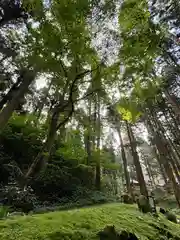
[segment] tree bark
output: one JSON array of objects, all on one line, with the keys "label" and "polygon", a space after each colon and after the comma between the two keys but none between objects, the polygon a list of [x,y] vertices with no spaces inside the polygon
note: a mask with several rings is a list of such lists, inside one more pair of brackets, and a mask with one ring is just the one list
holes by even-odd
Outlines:
[{"label": "tree bark", "polygon": [[23,75],[23,80],[20,86],[19,85],[19,89],[13,97],[9,102],[2,110],[0,113],[0,129],[2,130],[6,125],[8,121],[12,115],[14,111],[18,106],[21,100],[24,96],[26,92],[27,92],[30,85],[34,80],[35,78],[35,73],[32,71],[27,70]]},{"label": "tree bark", "polygon": [[164,92],[168,102],[170,103],[174,111],[174,112],[178,117],[179,119],[180,117],[180,108],[174,96],[167,91],[169,90],[167,90]]},{"label": "tree bark", "polygon": [[148,118],[148,121],[146,116],[146,119],[145,124],[147,129],[150,136],[150,140],[152,147],[153,152],[155,157],[156,157],[157,161],[159,164],[161,174],[163,178],[165,184],[167,185],[168,183],[166,172],[162,163],[163,163],[163,156],[158,153],[157,150],[158,152],[157,145],[155,139],[153,127],[150,120]]},{"label": "tree bark", "polygon": [[175,114],[172,108],[168,107],[170,108],[168,108],[169,112],[171,118],[174,122],[175,131],[177,131],[178,128],[178,136],[180,136],[180,129],[179,131],[180,127],[179,123],[178,118]]},{"label": "tree bark", "polygon": [[92,121],[91,117],[92,113],[92,109],[91,107],[92,105],[90,97],[88,100],[88,122],[87,131],[86,144],[87,160],[87,165],[90,165],[92,159],[92,155],[91,153],[92,149],[92,145],[91,141],[92,139],[91,135],[92,131],[91,125],[92,127]]},{"label": "tree bark", "polygon": [[101,127],[100,110],[100,98],[98,93],[97,96],[97,103],[96,101],[95,105],[97,104],[96,108],[95,106],[95,112],[97,107],[97,119],[96,123],[97,137],[97,145],[96,145],[98,153],[99,153],[97,158],[96,161],[96,172],[95,183],[97,190],[101,191],[101,173],[100,156],[100,137]]},{"label": "tree bark", "polygon": [[[175,159],[174,159],[178,168],[179,172],[180,170],[180,164],[179,160],[180,158],[180,154],[179,149],[178,149],[176,144],[171,140],[172,139],[168,137],[167,139],[170,147],[174,153]],[[170,133],[171,131],[173,137],[175,140],[176,141],[178,140],[180,135],[179,133],[179,129],[176,128],[176,132],[175,133],[175,129],[171,129],[174,128],[169,124],[171,123],[167,122],[169,130],[170,130]],[[167,121],[167,119],[165,120]]]},{"label": "tree bark", "polygon": [[161,160],[160,159],[159,153],[158,155],[155,145],[154,147],[153,145],[155,154],[157,160],[159,164],[160,171],[165,184],[167,185],[168,183],[167,176],[163,165]]},{"label": "tree bark", "polygon": [[[164,118],[165,116],[165,120],[167,124],[168,128],[172,134],[172,135],[174,138],[176,140],[180,138],[180,133],[179,126],[177,122],[177,121],[173,115],[172,110],[168,108],[168,112],[164,110],[162,110],[163,112]],[[169,117],[168,115],[169,112]],[[169,119],[170,117],[171,119]],[[171,122],[169,121],[171,120]]]},{"label": "tree bark", "polygon": [[139,157],[137,153],[137,146],[135,138],[131,127],[129,123],[128,124],[126,120],[126,123],[128,135],[130,142],[131,149],[133,157],[134,163],[136,170],[137,178],[140,186],[140,190],[141,194],[147,197],[148,197],[148,192],[144,178],[143,173],[139,159]]},{"label": "tree bark", "polygon": [[150,127],[153,138],[156,145],[159,153],[161,157],[160,158],[161,164],[163,165],[169,180],[171,183],[173,187],[174,192],[176,199],[177,202],[179,207],[180,207],[180,190],[178,185],[176,181],[173,173],[172,168],[170,164],[169,153],[168,155],[167,149],[164,145],[164,143],[162,142],[158,131],[155,131],[151,123],[148,119],[146,119],[147,121],[148,126]]},{"label": "tree bark", "polygon": [[51,152],[52,147],[56,137],[56,133],[57,129],[58,118],[55,116],[51,121],[49,128],[49,130],[47,138],[45,143],[42,149],[34,160],[30,167],[29,168],[26,174],[26,178],[27,180],[29,179],[34,175],[45,168],[48,161],[49,156]]},{"label": "tree bark", "polygon": [[[60,124],[58,123],[59,119],[60,113],[64,111],[65,109],[64,103],[60,103],[62,104],[59,104],[54,108],[50,122],[48,133],[46,140],[42,149],[37,156],[31,165],[26,175],[27,180],[29,178],[35,173],[36,167],[38,167],[37,173],[38,173],[43,170],[44,170],[47,164],[49,156],[50,156],[52,147],[56,137],[57,130],[61,127],[67,122],[69,118],[65,116],[64,115],[64,119]],[[68,115],[69,117],[70,115],[70,114]],[[72,115],[72,112],[70,112],[71,113]]]},{"label": "tree bark", "polygon": [[15,82],[7,93],[2,99],[0,102],[0,109],[2,109],[5,104],[12,99],[15,92],[16,91],[18,90],[18,87],[22,80],[20,77],[19,77],[16,82]]},{"label": "tree bark", "polygon": [[149,163],[149,161],[150,160],[146,159],[146,156],[144,162],[146,169],[147,173],[149,177],[150,183],[151,181],[151,186],[154,187],[156,185],[155,182],[151,169],[151,167]]},{"label": "tree bark", "polygon": [[128,193],[132,195],[132,191],[130,181],[130,177],[127,167],[128,167],[127,162],[125,151],[123,141],[120,130],[117,126],[117,131],[119,136],[121,148],[121,154],[123,162],[124,171],[126,183],[126,188]]},{"label": "tree bark", "polygon": [[38,110],[37,119],[39,120],[41,116],[42,112],[43,111],[46,100],[49,94],[50,88],[51,90],[52,82],[53,82],[52,79],[49,83],[47,88],[42,99],[39,108],[38,106]]},{"label": "tree bark", "polygon": [[[165,130],[162,124],[159,119],[155,118],[157,119],[154,119],[154,122],[155,120],[159,130],[159,137],[160,137],[163,144],[164,144],[164,148],[166,149],[167,156],[169,156],[169,159],[171,163],[177,179],[180,184],[180,176],[178,170],[178,164],[175,163],[179,160],[177,160],[177,155],[174,151],[174,149],[173,149],[171,140],[167,137],[165,135]],[[155,117],[155,116],[156,115],[152,116]]]}]

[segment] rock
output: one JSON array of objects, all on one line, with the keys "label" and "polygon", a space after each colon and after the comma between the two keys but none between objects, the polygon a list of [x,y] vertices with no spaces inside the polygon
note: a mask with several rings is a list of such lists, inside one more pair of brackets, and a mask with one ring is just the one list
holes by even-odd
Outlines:
[{"label": "rock", "polygon": [[128,204],[133,204],[133,200],[131,196],[127,194],[123,194],[121,197],[123,203]]},{"label": "rock", "polygon": [[143,212],[144,213],[152,212],[152,210],[151,205],[150,205],[147,197],[143,195],[140,195],[138,199],[137,198],[137,203],[139,210]]},{"label": "rock", "polygon": [[31,202],[17,201],[16,200],[13,204],[13,207],[16,209],[20,209],[21,210],[25,213],[27,213],[33,210],[33,203]]},{"label": "rock", "polygon": [[175,215],[175,214],[172,213],[168,211],[165,213],[166,218],[170,221],[176,223],[178,223],[177,219]]},{"label": "rock", "polygon": [[100,239],[101,240],[138,240],[138,239],[135,235],[135,234],[127,232],[128,231],[122,231],[121,233],[117,233],[116,229],[115,231],[115,226],[113,225],[109,225],[105,227],[104,230],[99,232],[98,235]]},{"label": "rock", "polygon": [[160,207],[160,211],[159,209],[160,213],[165,214],[166,212],[166,210],[165,209]]},{"label": "rock", "polygon": [[103,230],[98,233],[98,235],[100,239],[100,240],[111,239],[115,240],[119,238],[116,237],[118,237],[116,231],[115,232],[115,227],[114,225],[110,226],[112,225],[107,225]]},{"label": "rock", "polygon": [[121,234],[120,234],[118,239],[121,240],[138,240],[138,238],[134,235],[136,234],[130,233],[129,233],[126,231],[122,231]]},{"label": "rock", "polygon": [[45,207],[35,208],[33,211],[33,213],[37,213],[35,214],[41,213],[45,213],[49,212],[58,211],[59,210],[59,206],[48,206],[50,207]]},{"label": "rock", "polygon": [[160,213],[161,213],[170,221],[175,223],[179,223],[178,222],[176,215],[169,211],[162,208],[160,208]]},{"label": "rock", "polygon": [[7,217],[20,216],[25,216],[25,213],[21,212],[11,212],[13,213],[8,213]]},{"label": "rock", "polygon": [[40,207],[42,208],[37,208],[33,210],[33,213],[39,214],[40,213],[44,213],[48,212],[48,209],[45,207]]}]

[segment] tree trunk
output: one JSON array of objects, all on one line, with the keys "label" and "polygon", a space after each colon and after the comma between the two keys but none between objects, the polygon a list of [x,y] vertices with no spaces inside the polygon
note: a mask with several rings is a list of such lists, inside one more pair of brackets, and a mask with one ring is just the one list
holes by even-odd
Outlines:
[{"label": "tree trunk", "polygon": [[[180,184],[180,177],[177,167],[176,162],[178,161],[177,158],[177,154],[175,153],[173,147],[172,149],[172,144],[171,140],[167,137],[165,135],[165,130],[163,126],[162,125],[162,124],[159,119],[155,118],[157,119],[154,119],[154,122],[155,120],[159,130],[159,137],[160,137],[165,149],[166,149],[167,156],[169,156],[169,160],[171,163],[177,179]],[[155,117],[155,115],[152,116]]]},{"label": "tree trunk", "polygon": [[91,117],[92,113],[92,109],[91,107],[92,105],[90,97],[88,100],[88,115],[89,117],[88,122],[87,133],[86,144],[87,160],[87,165],[90,165],[92,159],[92,155],[91,153],[92,149],[92,145],[91,141],[92,139],[91,135],[92,131],[91,125],[92,127],[92,121]]},{"label": "tree trunk", "polygon": [[172,184],[174,191],[175,196],[179,207],[180,207],[180,190],[178,185],[175,179],[170,162],[169,156],[167,150],[167,149],[164,145],[164,144],[161,139],[157,130],[155,131],[150,121],[146,117],[147,124],[151,130],[152,135],[155,143],[157,147],[159,153],[161,157],[160,158],[161,164],[163,165],[169,180]]},{"label": "tree trunk", "polygon": [[149,176],[149,179],[151,183],[151,186],[154,187],[156,185],[155,182],[151,169],[151,167],[149,163],[149,160],[145,158],[144,162],[148,176]]},{"label": "tree trunk", "polygon": [[128,193],[132,195],[132,191],[130,181],[130,177],[127,167],[128,167],[127,162],[125,151],[123,141],[120,130],[117,126],[117,131],[119,136],[121,148],[121,154],[123,162],[124,172],[126,183],[126,188]]},{"label": "tree trunk", "polygon": [[[160,159],[159,153],[158,155],[156,148],[155,150],[154,148],[155,152],[155,155],[157,160],[159,164],[160,171],[165,184],[167,185],[168,183],[167,176],[163,165],[161,160]],[[152,147],[157,148],[155,146]]]},{"label": "tree trunk", "polygon": [[177,202],[179,207],[180,207],[180,190],[178,185],[176,181],[171,167],[169,163],[167,161],[164,163],[165,171],[166,169],[166,174],[167,174],[169,179],[172,184],[174,191],[174,192],[176,199]]},{"label": "tree trunk", "polygon": [[34,160],[30,167],[29,168],[27,173],[26,174],[26,179],[28,179],[40,171],[42,171],[46,167],[51,150],[56,137],[57,127],[58,119],[59,115],[56,114],[51,120],[51,123],[50,123],[48,135],[45,143],[42,149]]},{"label": "tree trunk", "polygon": [[139,159],[139,157],[137,153],[137,146],[135,138],[131,127],[129,123],[126,121],[127,130],[130,143],[132,153],[135,167],[136,169],[137,178],[140,186],[140,190],[141,194],[147,197],[148,197],[148,192],[144,178],[143,173]]},{"label": "tree trunk", "polygon": [[174,123],[175,130],[176,132],[178,128],[178,136],[180,136],[179,123],[178,118],[175,114],[172,108],[168,107],[170,108],[168,108],[170,116]]},{"label": "tree trunk", "polygon": [[17,80],[15,83],[14,83],[7,93],[2,99],[0,102],[0,109],[2,109],[6,103],[12,99],[15,92],[16,91],[18,90],[18,87],[22,80],[19,76]]},{"label": "tree trunk", "polygon": [[[168,126],[168,128],[172,134],[172,136],[173,136],[175,140],[179,140],[180,136],[180,132],[178,123],[177,122],[177,121],[173,115],[172,111],[170,111],[172,110],[168,108],[168,110],[169,116],[168,116],[167,112],[168,111],[162,110],[167,124]],[[169,117],[171,118],[171,123],[169,118]]]},{"label": "tree trunk", "polygon": [[89,129],[86,137],[85,135],[86,140],[85,138],[85,146],[87,154],[87,160],[86,164],[89,165],[90,165],[91,161],[91,139],[89,131],[90,131]]},{"label": "tree trunk", "polygon": [[118,193],[117,179],[117,172],[114,172],[113,170],[112,176],[113,182],[114,194],[117,195]]},{"label": "tree trunk", "polygon": [[180,174],[179,176],[180,169],[180,165],[179,161],[180,157],[179,152],[174,145],[171,140],[171,139],[168,138],[169,145],[169,149],[171,150],[173,158],[174,164],[178,172],[178,178],[180,181]]},{"label": "tree trunk", "polygon": [[[49,126],[48,134],[46,140],[42,149],[37,156],[31,165],[26,175],[27,180],[32,175],[35,173],[36,167],[38,168],[37,172],[44,170],[48,162],[48,159],[51,153],[51,150],[56,137],[57,130],[61,127],[65,125],[65,124],[68,120],[68,117],[67,119],[65,115],[64,118],[65,118],[60,124],[59,121],[59,117],[61,112],[64,112],[67,105],[64,105],[64,102],[61,102],[54,107],[52,115]],[[70,111],[71,113],[72,115],[72,111]],[[69,117],[70,117],[69,113],[68,116]]]},{"label": "tree trunk", "polygon": [[2,130],[6,125],[8,121],[12,115],[14,111],[18,106],[21,100],[24,96],[26,92],[27,92],[30,85],[34,80],[35,79],[35,75],[33,71],[29,71],[27,70],[23,76],[23,81],[19,87],[19,89],[9,103],[4,107],[0,113],[0,129]]},{"label": "tree trunk", "polygon": [[177,180],[180,185],[180,176],[176,165],[173,158],[172,160],[171,158],[171,162],[173,169],[174,172]]},{"label": "tree trunk", "polygon": [[39,110],[37,115],[37,119],[39,120],[41,116],[42,112],[43,111],[46,100],[49,94],[50,88],[51,90],[52,82],[53,82],[52,79],[49,83],[47,88],[41,101],[40,105],[38,109]]},{"label": "tree trunk", "polygon": [[180,118],[180,108],[177,102],[175,97],[171,94],[167,91],[169,90],[167,90],[164,92],[168,102],[170,103],[173,109],[175,114],[177,114],[178,118]]},{"label": "tree trunk", "polygon": [[166,174],[163,164],[162,165],[163,160],[159,159],[161,158],[161,154],[160,156],[157,151],[157,147],[155,143],[153,131],[152,126],[149,120],[145,122],[146,127],[150,137],[150,140],[152,148],[153,153],[156,158],[156,159],[159,164],[161,174],[165,184],[167,185],[167,183],[168,183]]},{"label": "tree trunk", "polygon": [[[96,160],[96,174],[95,183],[97,190],[101,190],[101,174],[100,157],[100,137],[101,127],[100,110],[100,98],[98,93],[97,95],[97,119],[96,124],[97,128],[96,126],[97,132],[97,145],[96,145],[98,153],[99,153]],[[96,106],[95,109],[96,111]]]}]

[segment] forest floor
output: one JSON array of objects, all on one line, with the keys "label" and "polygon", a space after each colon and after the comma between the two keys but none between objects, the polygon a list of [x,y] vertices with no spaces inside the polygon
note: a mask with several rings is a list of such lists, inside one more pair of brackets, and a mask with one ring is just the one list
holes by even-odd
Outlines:
[{"label": "forest floor", "polygon": [[107,205],[86,208],[40,214],[29,216],[20,216],[5,220],[0,220],[0,239],[5,240],[81,240],[100,239],[97,235],[99,231],[103,230],[106,225],[114,225],[118,232],[125,230],[135,234],[138,239],[146,240],[147,239],[153,240],[160,239],[169,239],[180,240],[180,225],[178,224],[172,223],[164,218],[164,216],[160,216],[159,218],[154,217],[149,214],[143,214],[138,211],[136,205],[114,204],[105,204]]}]

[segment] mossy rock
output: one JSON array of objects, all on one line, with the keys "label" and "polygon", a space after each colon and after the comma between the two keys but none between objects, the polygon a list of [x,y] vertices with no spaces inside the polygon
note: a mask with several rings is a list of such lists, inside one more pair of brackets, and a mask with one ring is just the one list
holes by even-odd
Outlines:
[{"label": "mossy rock", "polygon": [[138,199],[137,200],[137,204],[140,211],[144,213],[148,213],[148,212],[152,213],[153,211],[152,207],[151,206],[147,197],[143,195],[140,195]]},{"label": "mossy rock", "polygon": [[133,204],[133,199],[130,195],[126,194],[123,194],[121,197],[123,203],[128,204]]},{"label": "mossy rock", "polygon": [[100,231],[98,234],[100,240],[138,240],[138,239],[135,234],[125,231],[125,230],[120,233],[117,232],[114,225],[108,225],[103,229],[105,230]]}]

